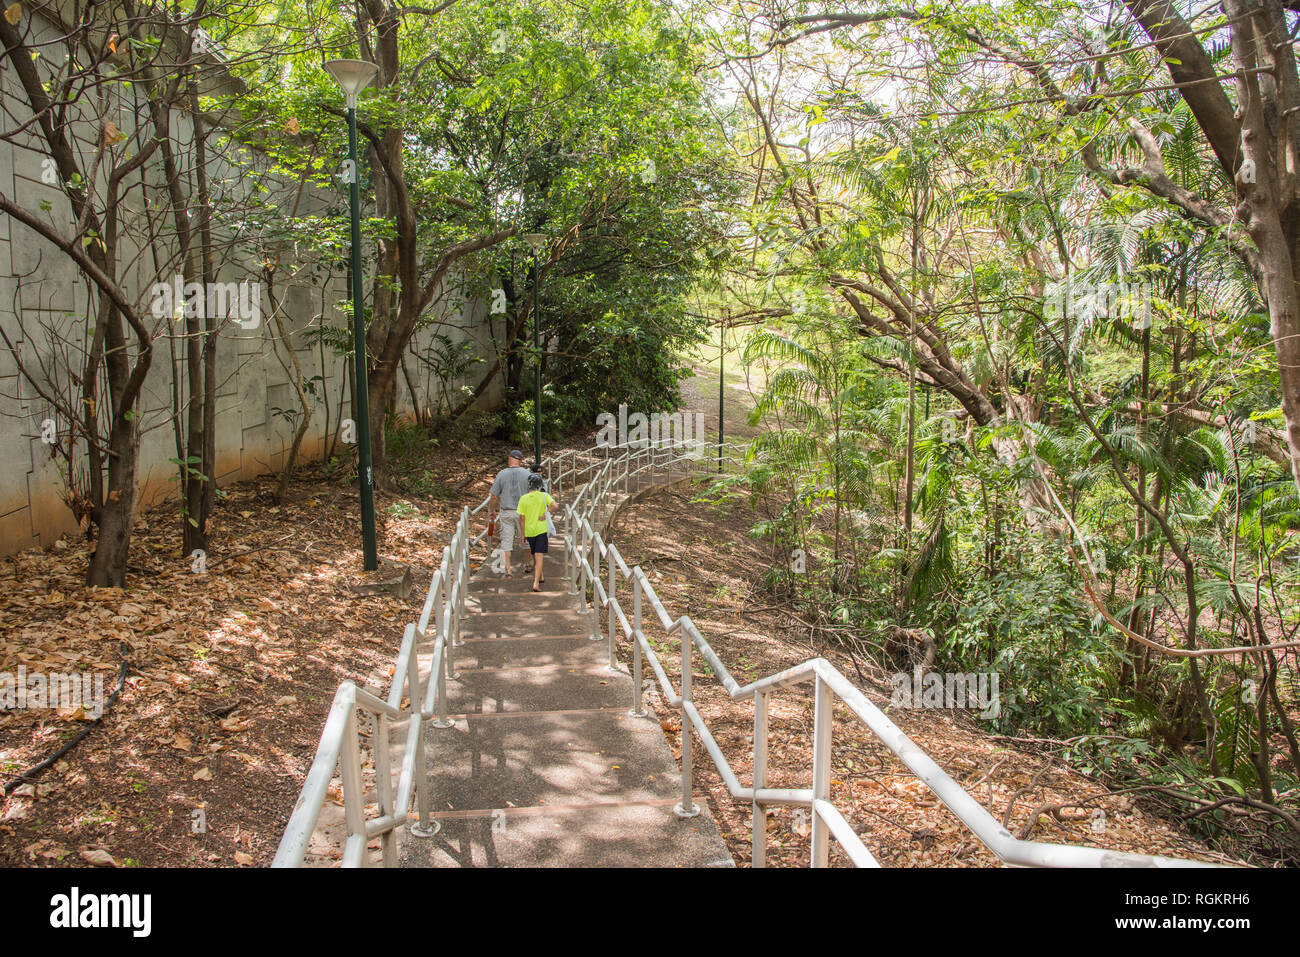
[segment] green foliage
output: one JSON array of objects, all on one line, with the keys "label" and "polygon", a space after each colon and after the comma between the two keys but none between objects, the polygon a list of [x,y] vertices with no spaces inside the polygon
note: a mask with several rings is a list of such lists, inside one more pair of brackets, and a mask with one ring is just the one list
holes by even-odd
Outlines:
[{"label": "green foliage", "polygon": [[956,590],[963,598],[952,607],[953,620],[941,646],[950,659],[951,671],[991,670],[999,674],[1001,711],[996,726],[1005,731],[1023,730],[1047,735],[1066,735],[1103,730],[1108,716],[1097,697],[1113,658],[1112,646],[1092,629],[1089,615],[1067,566],[1026,555],[1027,565],[984,574],[967,574]]}]

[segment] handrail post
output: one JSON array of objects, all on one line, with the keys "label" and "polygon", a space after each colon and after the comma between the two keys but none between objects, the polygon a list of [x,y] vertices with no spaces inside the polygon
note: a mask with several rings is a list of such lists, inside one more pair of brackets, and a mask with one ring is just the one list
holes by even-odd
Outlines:
[{"label": "handrail post", "polygon": [[817,810],[815,802],[819,800],[829,800],[830,765],[832,744],[833,716],[833,701],[831,689],[819,672],[815,683],[813,776],[811,815],[812,836],[811,845],[811,867],[822,868],[827,867],[829,850],[828,827]]},{"label": "handrail post", "polygon": [[567,592],[571,595],[577,595],[576,580],[576,563],[574,559],[574,513],[572,507],[566,507],[564,528],[565,542],[564,554],[565,558],[565,572],[567,580]]},{"label": "handrail post", "polygon": [[[753,771],[753,789],[756,795],[759,790],[765,788],[767,783],[769,694],[766,690],[755,694],[754,705]],[[765,868],[767,810],[765,805],[755,797],[752,808],[751,868]]]},{"label": "handrail post", "polygon": [[451,589],[446,596],[447,607],[444,620],[445,628],[443,645],[444,649],[443,656],[446,676],[451,679],[457,678],[454,662],[454,640],[457,629],[457,621],[458,617],[456,596],[459,589],[458,575],[452,575],[453,580]]},{"label": "handrail post", "polygon": [[642,633],[642,586],[639,578],[633,575],[633,671],[634,691],[633,706],[629,713],[633,717],[643,718],[647,715],[642,702],[642,650],[640,641]]},{"label": "handrail post", "polygon": [[462,572],[467,587],[462,594],[462,613],[467,602],[468,596],[468,586],[470,578],[470,549],[473,537],[471,531],[471,517],[468,507],[465,507],[465,525],[466,533],[462,545]]},{"label": "handrail post", "polygon": [[[372,715],[372,748],[374,759],[376,778],[378,813],[381,818],[391,815],[394,811],[393,788],[389,747],[389,718],[384,712]],[[381,837],[382,864],[386,869],[397,866],[396,839],[396,827],[385,830]]]},{"label": "handrail post", "polygon": [[600,581],[600,552],[601,542],[594,529],[591,539],[592,596],[591,615],[589,622],[589,640],[596,641],[603,637],[600,633],[600,615],[599,594],[598,585]]},{"label": "handrail post", "polygon": [[407,671],[407,681],[409,700],[408,734],[419,734],[419,741],[416,746],[413,772],[413,784],[418,812],[418,820],[410,826],[410,834],[417,838],[433,838],[441,828],[440,822],[430,819],[427,768],[426,739],[422,715],[423,689],[419,675],[418,641],[412,641]]},{"label": "handrail post", "polygon": [[460,626],[465,613],[469,582],[469,561],[470,519],[468,507],[463,508],[463,528],[460,544],[460,552],[458,564],[458,578],[459,582],[457,592],[458,609],[455,621],[454,644],[458,647],[463,645]]},{"label": "handrail post", "polygon": [[572,578],[570,587],[572,594],[581,596],[579,603],[579,613],[585,610],[582,604],[585,600],[584,587],[584,570],[582,566],[582,561],[585,554],[585,531],[581,514],[576,508],[573,523],[573,559]]},{"label": "handrail post", "polygon": [[435,651],[440,640],[442,644],[443,652],[438,663],[437,674],[429,677],[437,682],[435,716],[431,722],[433,727],[443,729],[454,727],[454,722],[447,717],[448,710],[446,682],[447,664],[446,598],[446,576],[442,576],[439,583],[439,592],[435,600]]},{"label": "handrail post", "polygon": [[[589,613],[587,592],[592,583],[591,575],[592,569],[590,558],[590,553],[594,546],[594,533],[589,520],[583,519],[583,548],[582,553],[583,559],[581,572],[580,593],[580,600],[583,614]],[[595,589],[591,586],[591,605],[595,604]]]},{"label": "handrail post", "polygon": [[608,555],[607,601],[608,653],[608,666],[610,671],[617,671],[615,628],[616,623],[615,604],[616,576],[618,571],[617,564],[612,555]]},{"label": "handrail post", "polygon": [[562,519],[564,544],[562,549],[564,564],[564,568],[563,579],[570,584],[566,584],[566,593],[571,587],[570,561],[569,542],[571,517],[570,506],[565,505],[563,509]]},{"label": "handrail post", "polygon": [[[354,703],[349,709],[345,720],[340,753],[340,761],[344,800],[346,830],[349,839],[361,834],[363,842],[365,833],[364,794],[360,762],[360,747],[357,726],[357,709]],[[367,867],[367,848],[363,843],[359,866]]]},{"label": "handrail post", "polygon": [[680,730],[681,736],[681,802],[674,807],[674,813],[679,817],[688,818],[700,815],[700,808],[693,803],[691,791],[692,787],[692,751],[691,722],[686,705],[692,703],[692,658],[693,642],[684,627],[678,631],[681,642],[682,697]]}]

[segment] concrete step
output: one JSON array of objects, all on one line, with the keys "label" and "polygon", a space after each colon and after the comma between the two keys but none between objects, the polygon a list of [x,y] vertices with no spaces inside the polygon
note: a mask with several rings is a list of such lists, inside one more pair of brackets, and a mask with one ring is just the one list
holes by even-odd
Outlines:
[{"label": "concrete step", "polygon": [[612,673],[601,664],[587,666],[531,668],[514,668],[491,671],[470,671],[447,684],[449,713],[461,713],[516,711],[539,711],[631,706],[630,678],[625,675]]},{"label": "concrete step", "polygon": [[489,639],[538,637],[585,636],[589,634],[588,617],[567,609],[541,610],[532,615],[522,616],[516,613],[499,613],[495,614],[474,612],[466,615],[461,621],[461,635],[462,639],[481,638]]},{"label": "concrete step", "polygon": [[671,798],[680,793],[680,773],[664,743],[657,719],[631,717],[623,707],[596,711],[576,710],[464,716],[456,721],[455,727],[430,731],[431,809],[438,811],[596,803],[602,801],[642,802]]},{"label": "concrete step", "polygon": [[[488,596],[520,596],[531,595],[531,570],[526,574],[517,567],[510,578],[492,574],[481,578],[476,576],[471,578],[468,594],[470,599]],[[541,595],[567,593],[567,579],[563,573],[563,564],[559,562],[553,570],[548,562],[545,570],[547,579],[542,585]]]},{"label": "concrete step", "polygon": [[573,610],[578,596],[568,595],[563,582],[553,582],[548,579],[541,587],[545,590],[535,593],[531,591],[531,584],[527,588],[498,593],[471,591],[466,603],[467,611],[472,614],[485,613],[517,612],[527,616],[535,611]]},{"label": "concrete step", "polygon": [[548,637],[508,637],[492,639],[469,639],[454,651],[457,670],[547,665],[596,665],[605,663],[607,649],[604,642],[592,641],[580,634]]},{"label": "concrete step", "polygon": [[684,820],[674,815],[672,798],[660,802],[580,807],[507,808],[441,816],[441,831],[431,841],[406,841],[401,853],[403,867],[735,867],[724,841],[708,812]]}]

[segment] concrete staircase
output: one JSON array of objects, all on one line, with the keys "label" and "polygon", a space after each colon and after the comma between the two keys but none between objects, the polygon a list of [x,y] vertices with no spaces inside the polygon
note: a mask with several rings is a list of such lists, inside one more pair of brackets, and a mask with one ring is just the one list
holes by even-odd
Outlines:
[{"label": "concrete staircase", "polygon": [[630,716],[633,686],[625,664],[609,669],[605,640],[593,641],[577,595],[567,595],[562,542],[553,542],[542,593],[533,593],[516,554],[513,577],[505,580],[484,563],[472,580],[469,603],[455,660],[456,676],[447,686],[452,728],[427,728],[431,809],[442,830],[430,841],[404,837],[398,849],[403,866],[526,867],[636,867],[735,866],[702,795],[694,797],[701,814],[681,819],[672,810],[680,800],[680,770],[656,718]]}]

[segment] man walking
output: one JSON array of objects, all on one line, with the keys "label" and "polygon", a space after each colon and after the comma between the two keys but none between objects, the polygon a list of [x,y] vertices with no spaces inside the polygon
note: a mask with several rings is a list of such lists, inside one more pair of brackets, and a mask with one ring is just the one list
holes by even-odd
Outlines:
[{"label": "man walking", "polygon": [[499,521],[500,535],[500,547],[503,557],[505,577],[510,577],[510,555],[515,546],[520,523],[517,517],[517,509],[520,498],[528,491],[529,471],[522,466],[523,454],[519,449],[512,449],[508,456],[507,467],[501,470],[496,476],[490,490],[492,520],[500,520],[502,511],[509,517]]}]

